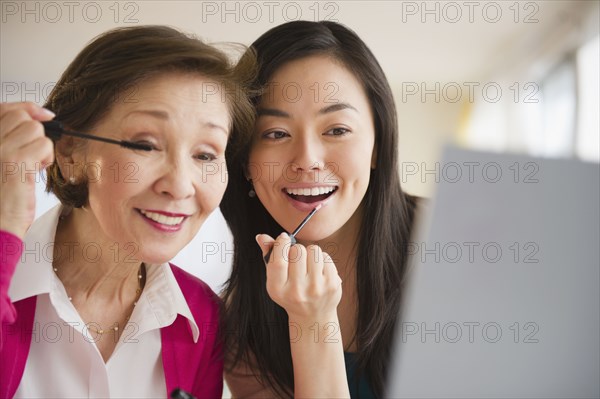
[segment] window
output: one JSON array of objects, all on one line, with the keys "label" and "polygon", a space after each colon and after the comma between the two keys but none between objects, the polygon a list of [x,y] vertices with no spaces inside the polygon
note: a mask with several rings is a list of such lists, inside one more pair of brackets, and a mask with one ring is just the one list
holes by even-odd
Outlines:
[{"label": "window", "polygon": [[576,141],[576,155],[583,160],[600,162],[600,116],[599,112],[600,106],[600,35],[596,37],[581,47],[577,53],[578,95],[577,136]]}]

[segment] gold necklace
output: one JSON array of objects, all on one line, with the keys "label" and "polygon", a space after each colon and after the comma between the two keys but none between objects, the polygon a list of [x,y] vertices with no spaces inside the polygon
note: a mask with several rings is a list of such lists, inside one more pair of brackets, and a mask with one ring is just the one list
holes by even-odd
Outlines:
[{"label": "gold necklace", "polygon": [[[124,324],[126,326],[132,315],[136,305],[140,297],[146,281],[146,268],[144,263],[142,263],[138,272],[138,286],[136,290],[136,296],[132,306],[132,310],[127,317]],[[107,332],[111,331],[118,334],[119,328],[119,323],[117,322],[113,323],[113,326],[107,329],[97,329],[91,326],[91,322],[87,322],[86,326],[89,330],[101,335]],[[58,279],[58,269],[53,266],[53,269]],[[72,302],[72,297],[70,296],[67,298]]]}]

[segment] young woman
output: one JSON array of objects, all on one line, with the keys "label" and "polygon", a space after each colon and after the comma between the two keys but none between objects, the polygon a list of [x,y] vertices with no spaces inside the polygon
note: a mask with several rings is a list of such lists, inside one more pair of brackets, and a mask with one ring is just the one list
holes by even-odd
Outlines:
[{"label": "young woman", "polygon": [[[383,394],[390,353],[401,297],[401,287],[416,199],[402,192],[398,172],[396,111],[391,90],[382,69],[369,49],[354,32],[337,23],[296,21],[279,26],[262,35],[252,46],[258,58],[259,70],[256,86],[264,91],[254,99],[257,115],[253,139],[238,156],[228,159],[230,180],[221,209],[234,235],[235,253],[232,274],[224,292],[227,358],[226,379],[234,396],[375,397]],[[280,232],[292,232],[301,220],[315,207],[321,207],[295,238],[300,244],[291,246],[289,236]],[[266,264],[263,258],[271,248],[272,252]]]},{"label": "young woman", "polygon": [[[42,397],[166,397],[176,387],[202,397],[220,397],[222,393],[222,347],[217,337],[219,301],[207,285],[168,262],[189,242],[221,200],[227,183],[225,159],[226,147],[249,135],[255,113],[243,89],[256,68],[250,59],[233,69],[223,52],[170,28],[152,26],[116,29],[99,36],[74,59],[53,90],[44,109],[32,103],[0,104],[0,159],[2,166],[0,213],[0,291],[2,331],[0,337],[0,396],[21,398]],[[48,187],[62,203],[35,221],[35,170],[47,166]],[[53,143],[44,133],[42,122],[55,118],[68,130],[130,143],[126,148],[104,141],[77,138],[64,134]]]}]

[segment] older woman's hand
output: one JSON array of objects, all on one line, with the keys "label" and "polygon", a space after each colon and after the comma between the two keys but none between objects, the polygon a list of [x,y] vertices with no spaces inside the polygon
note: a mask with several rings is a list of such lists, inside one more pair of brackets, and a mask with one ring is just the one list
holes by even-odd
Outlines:
[{"label": "older woman's hand", "polygon": [[0,191],[0,229],[14,234],[22,239],[35,217],[35,183],[39,175],[39,171],[53,162],[54,158],[52,141],[45,136],[44,129],[40,122],[50,120],[54,117],[53,113],[33,103],[25,102],[21,103],[0,103],[0,164],[1,168]]}]

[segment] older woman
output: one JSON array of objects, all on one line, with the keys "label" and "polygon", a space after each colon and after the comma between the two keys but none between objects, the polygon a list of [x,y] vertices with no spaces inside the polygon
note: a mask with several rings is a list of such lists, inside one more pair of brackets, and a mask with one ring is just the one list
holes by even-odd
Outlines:
[{"label": "older woman", "polygon": [[[99,36],[80,53],[63,74],[44,108],[26,102],[0,105],[0,159],[3,166],[0,209],[0,284],[2,332],[1,339],[0,396],[7,397],[164,397],[176,387],[202,397],[220,397],[222,389],[222,358],[218,338],[218,300],[207,285],[168,262],[189,242],[221,200],[227,183],[225,147],[244,137],[254,115],[243,89],[255,66],[251,61],[232,68],[223,52],[170,28],[152,26],[116,29]],[[34,170],[46,167],[49,188],[62,203],[35,221]],[[127,142],[126,147],[62,134],[54,144],[45,135],[42,123],[55,117],[70,131],[83,132],[106,139]]]}]

